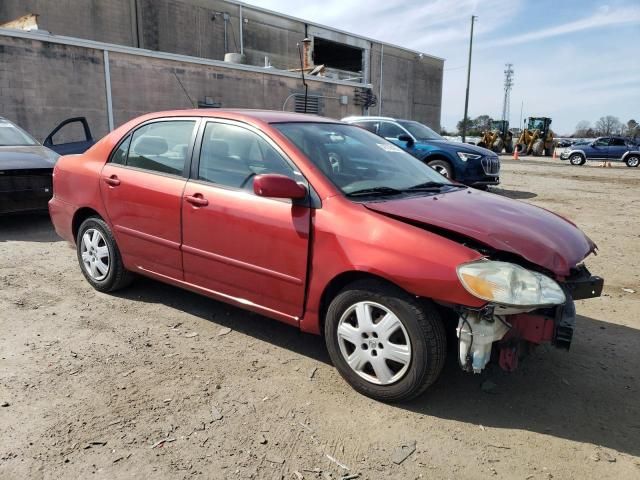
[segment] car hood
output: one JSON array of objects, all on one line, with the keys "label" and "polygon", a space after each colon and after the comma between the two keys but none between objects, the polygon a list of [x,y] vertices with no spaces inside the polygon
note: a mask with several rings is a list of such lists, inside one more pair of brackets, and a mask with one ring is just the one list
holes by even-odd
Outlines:
[{"label": "car hood", "polygon": [[498,195],[468,189],[431,196],[418,196],[401,199],[378,202],[369,202],[364,205],[371,210],[391,216],[399,220],[447,231],[469,238],[497,250],[518,255],[530,262],[553,272],[559,276],[565,276],[590,253],[596,249],[596,245],[578,228],[567,220],[549,211],[518,201],[502,197]]},{"label": "car hood", "polygon": [[48,168],[52,169],[60,155],[45,147],[38,145],[32,146],[0,146],[0,171],[11,170]]},{"label": "car hood", "polygon": [[421,142],[427,144],[440,146],[444,149],[455,150],[456,152],[460,152],[478,154],[484,156],[497,156],[494,152],[488,149],[465,143],[454,141],[449,141],[445,139],[441,140],[430,140],[427,142]]}]

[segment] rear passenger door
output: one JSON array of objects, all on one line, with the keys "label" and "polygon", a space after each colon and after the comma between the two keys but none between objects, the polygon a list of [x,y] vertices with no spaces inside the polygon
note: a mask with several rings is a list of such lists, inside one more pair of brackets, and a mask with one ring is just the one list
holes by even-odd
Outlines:
[{"label": "rear passenger door", "polygon": [[629,149],[626,142],[623,138],[611,138],[609,143],[608,152],[608,158],[614,160],[620,160],[623,154],[627,152]]},{"label": "rear passenger door", "polygon": [[124,138],[114,151],[102,170],[100,184],[103,201],[126,267],[132,270],[139,269],[181,280],[183,276],[181,250],[181,213],[182,195],[186,184],[198,119],[190,118],[172,118],[150,121],[138,127]]},{"label": "rear passenger door", "polygon": [[270,173],[286,175],[302,183],[307,182],[276,144],[259,131],[245,124],[228,121],[216,120],[203,123],[200,147],[196,147],[195,162],[185,189],[182,210],[183,234],[183,258],[185,281],[198,286],[225,300],[230,300],[295,324],[303,309],[308,256],[311,213],[308,204],[258,196],[253,193],[253,180],[256,175]]}]

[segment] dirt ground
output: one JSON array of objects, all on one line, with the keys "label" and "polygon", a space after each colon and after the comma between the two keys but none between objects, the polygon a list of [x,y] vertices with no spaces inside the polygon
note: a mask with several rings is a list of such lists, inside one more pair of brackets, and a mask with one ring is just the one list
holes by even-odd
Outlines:
[{"label": "dirt ground", "polygon": [[0,479],[121,478],[338,479],[342,478],[379,479],[502,478],[507,479],[640,478],[640,220],[640,168],[572,167],[558,160],[503,160],[503,186],[495,192],[553,210],[577,222],[600,247],[600,254],[587,260],[592,273],[606,277],[602,298],[578,302],[577,332],[570,352],[542,347],[512,375],[492,367],[480,376],[459,372],[453,347],[441,379],[422,397],[410,403],[392,406],[374,402],[354,392],[330,365],[322,340],[265,318],[151,280],[139,279],[132,287],[113,296],[93,291],[80,273],[74,251],[56,236],[46,216],[0,218],[0,457]]}]

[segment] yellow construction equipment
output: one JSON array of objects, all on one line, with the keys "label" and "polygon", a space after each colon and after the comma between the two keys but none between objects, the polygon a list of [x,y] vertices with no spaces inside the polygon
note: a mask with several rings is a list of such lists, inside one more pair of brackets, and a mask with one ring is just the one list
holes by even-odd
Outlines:
[{"label": "yellow construction equipment", "polygon": [[497,120],[491,122],[491,130],[485,131],[482,134],[481,140],[477,144],[477,145],[491,150],[497,153],[501,153],[504,151],[507,153],[513,153],[513,135],[509,128],[509,122],[505,120]]},{"label": "yellow construction equipment", "polygon": [[553,119],[546,117],[530,117],[527,121],[527,128],[523,129],[516,145],[516,149],[520,155],[548,156],[552,155],[555,147],[554,132],[549,128]]}]

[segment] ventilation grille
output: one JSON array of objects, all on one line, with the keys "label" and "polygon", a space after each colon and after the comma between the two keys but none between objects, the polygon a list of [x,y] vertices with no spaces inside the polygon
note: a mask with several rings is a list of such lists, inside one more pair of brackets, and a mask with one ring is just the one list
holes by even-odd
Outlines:
[{"label": "ventilation grille", "polygon": [[[306,113],[313,114],[320,114],[320,98],[317,96],[311,96],[311,95],[307,97],[307,104]],[[295,98],[295,113],[305,113],[305,98],[304,94],[296,94],[294,98]]]}]

